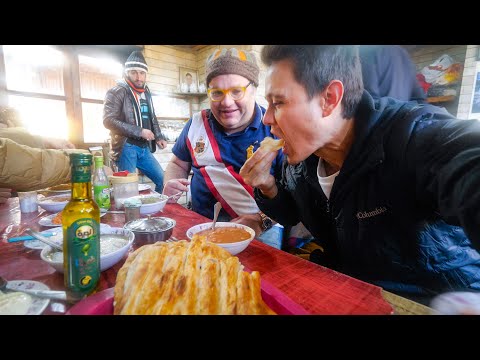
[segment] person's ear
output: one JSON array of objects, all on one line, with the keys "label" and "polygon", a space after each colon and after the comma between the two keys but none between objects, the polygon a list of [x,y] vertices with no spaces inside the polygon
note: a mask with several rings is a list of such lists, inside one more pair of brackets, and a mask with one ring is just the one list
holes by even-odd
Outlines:
[{"label": "person's ear", "polygon": [[321,94],[321,105],[323,112],[323,117],[331,115],[336,108],[340,106],[342,99],[343,99],[344,87],[342,82],[338,80],[332,80],[327,86],[325,90]]}]

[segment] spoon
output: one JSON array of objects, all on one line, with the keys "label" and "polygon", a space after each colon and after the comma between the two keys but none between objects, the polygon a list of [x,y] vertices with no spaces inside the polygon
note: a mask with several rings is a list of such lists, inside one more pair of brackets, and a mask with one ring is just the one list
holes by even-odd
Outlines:
[{"label": "spoon", "polygon": [[16,292],[20,292],[35,296],[42,298],[46,298],[60,300],[67,300],[67,295],[65,291],[40,290],[28,289],[17,289],[13,287],[9,286],[8,281],[2,277],[0,277],[0,290],[4,290],[4,289]]},{"label": "spoon", "polygon": [[59,251],[63,251],[63,247],[51,241],[39,233],[29,228],[28,228],[24,231],[28,234],[32,236],[42,242],[46,244]]},{"label": "spoon", "polygon": [[215,230],[215,225],[220,211],[222,207],[221,203],[219,202],[217,202],[214,206],[214,216],[212,226],[212,230]]}]

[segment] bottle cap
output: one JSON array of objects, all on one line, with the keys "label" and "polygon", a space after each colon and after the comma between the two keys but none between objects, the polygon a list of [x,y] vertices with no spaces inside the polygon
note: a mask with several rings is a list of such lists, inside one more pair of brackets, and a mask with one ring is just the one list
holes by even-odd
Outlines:
[{"label": "bottle cap", "polygon": [[103,156],[94,156],[94,162],[96,167],[104,166],[103,165]]}]

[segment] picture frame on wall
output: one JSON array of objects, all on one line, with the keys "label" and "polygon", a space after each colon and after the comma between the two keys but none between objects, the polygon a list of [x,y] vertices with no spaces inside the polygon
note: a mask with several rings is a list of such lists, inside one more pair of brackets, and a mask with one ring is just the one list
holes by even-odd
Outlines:
[{"label": "picture frame on wall", "polygon": [[180,67],[179,70],[179,88],[182,93],[197,93],[199,84],[198,83],[198,72],[195,70],[190,68]]},{"label": "picture frame on wall", "polygon": [[470,114],[469,118],[473,118],[480,119],[480,61],[477,61],[476,66],[474,80],[474,85],[470,109]]}]

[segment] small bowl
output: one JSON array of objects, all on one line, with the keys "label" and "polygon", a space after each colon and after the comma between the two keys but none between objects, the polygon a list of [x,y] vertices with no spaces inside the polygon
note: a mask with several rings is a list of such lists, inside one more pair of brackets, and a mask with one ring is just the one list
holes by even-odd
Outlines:
[{"label": "small bowl", "polygon": [[[133,232],[129,230],[121,228],[115,227],[108,228],[101,228],[101,236],[111,234],[122,235],[127,241],[127,243],[121,247],[113,251],[103,255],[101,255],[100,262],[100,270],[104,271],[108,269],[119,262],[123,258],[130,248],[135,238],[135,236]],[[55,252],[50,246],[45,246],[47,247],[43,248],[40,254],[41,259],[51,265],[57,272],[64,273],[63,262],[63,255],[58,257],[58,259],[52,260],[50,253]]]},{"label": "small bowl", "polygon": [[148,218],[143,218],[130,221],[125,224],[124,228],[132,231],[135,235],[135,246],[141,246],[159,241],[165,241],[170,238],[176,225],[176,221],[173,219],[165,217],[151,217],[149,214]]},{"label": "small bowl", "polygon": [[59,195],[48,197],[38,200],[38,205],[44,209],[49,212],[55,213],[56,212],[62,211],[70,199],[70,195],[64,195],[66,194],[62,195]]},{"label": "small bowl", "polygon": [[[232,255],[236,255],[246,249],[250,243],[255,237],[255,231],[251,228],[245,225],[236,223],[226,222],[216,222],[216,227],[228,227],[241,228],[245,230],[250,233],[250,238],[245,240],[229,243],[214,243],[217,245],[229,251]],[[188,229],[186,233],[187,237],[191,240],[193,235],[203,230],[210,229],[213,223],[209,222],[196,225]]]},{"label": "small bowl", "polygon": [[[168,200],[168,196],[161,194],[156,194],[158,193],[154,194],[140,195],[129,198],[130,199],[138,199],[143,202],[142,203],[141,207],[140,208],[140,214],[144,215],[148,214],[152,214],[161,211],[164,207]],[[156,201],[151,203],[143,203],[147,198],[153,198],[158,201]]]}]

